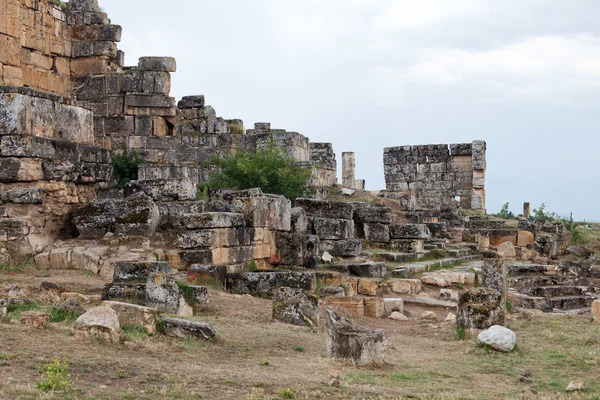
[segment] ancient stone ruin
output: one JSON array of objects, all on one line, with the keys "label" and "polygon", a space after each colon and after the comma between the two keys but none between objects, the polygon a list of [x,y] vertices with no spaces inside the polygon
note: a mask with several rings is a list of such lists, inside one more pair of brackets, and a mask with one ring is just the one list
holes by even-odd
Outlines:
[{"label": "ancient stone ruin", "polygon": [[[350,320],[385,318],[449,324],[475,333],[506,322],[508,306],[552,312],[589,312],[598,292],[600,267],[577,263],[563,265],[557,260],[570,245],[571,236],[562,223],[521,218],[510,222],[486,215],[485,190],[486,142],[390,147],[383,150],[386,190],[364,202],[331,200],[327,197],[344,189],[365,193],[365,181],[355,178],[355,153],[342,153],[342,185],[338,186],[336,158],[332,143],[311,142],[307,136],[259,122],[247,130],[242,120],[219,117],[202,95],[185,96],[178,103],[170,96],[171,74],[176,72],[176,60],[168,57],[141,57],[136,66],[125,66],[123,53],[118,48],[122,29],[101,12],[96,0],[71,0],[67,9],[49,0],[5,0],[7,13],[0,16],[0,262],[10,262],[31,254],[40,269],[83,270],[104,280],[100,306],[81,311],[74,329],[79,338],[100,335],[111,341],[122,342],[121,325],[141,324],[148,333],[162,332],[172,337],[210,339],[216,334],[212,326],[191,319],[205,311],[215,290],[271,300],[273,320],[325,332],[329,356],[353,359],[357,364],[382,363],[387,346],[386,332],[359,326]],[[260,188],[207,190],[206,196],[198,196],[216,168],[213,158],[239,150],[255,152],[272,142],[289,155],[296,165],[311,169],[310,187],[318,189],[316,198],[291,199],[263,192]],[[135,150],[144,158],[134,180],[119,188],[114,179],[112,156]],[[23,323],[42,328],[48,315],[24,314]],[[6,315],[7,299],[0,300],[0,323]],[[13,293],[8,299],[17,301],[21,296]]]}]

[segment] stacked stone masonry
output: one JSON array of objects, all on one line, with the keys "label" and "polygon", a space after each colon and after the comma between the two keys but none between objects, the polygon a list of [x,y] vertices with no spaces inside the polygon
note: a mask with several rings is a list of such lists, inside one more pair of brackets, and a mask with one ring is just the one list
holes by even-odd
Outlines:
[{"label": "stacked stone masonry", "polygon": [[384,167],[387,193],[388,197],[400,200],[405,209],[410,211],[422,209],[439,209],[457,202],[465,209],[470,209],[481,212],[485,212],[485,180],[486,158],[486,143],[482,141],[475,141],[469,144],[406,146],[388,148],[384,149]]}]

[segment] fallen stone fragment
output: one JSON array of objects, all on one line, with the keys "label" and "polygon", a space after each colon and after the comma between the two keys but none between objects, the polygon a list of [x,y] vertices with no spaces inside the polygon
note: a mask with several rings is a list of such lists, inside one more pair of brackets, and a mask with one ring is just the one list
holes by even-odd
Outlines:
[{"label": "fallen stone fragment", "polygon": [[403,314],[399,312],[392,312],[388,318],[397,321],[408,321],[409,319],[408,317]]},{"label": "fallen stone fragment", "polygon": [[324,252],[322,256],[322,261],[327,264],[331,263],[333,260],[333,256],[329,253],[328,252]]},{"label": "fallen stone fragment", "polygon": [[54,290],[52,291],[64,292],[65,290],[63,286],[59,284],[52,282],[45,281],[41,283],[40,287],[45,290],[49,291]]},{"label": "fallen stone fragment", "polygon": [[74,328],[74,337],[84,339],[94,339],[98,337],[102,338],[110,342],[119,343],[124,341],[124,336],[120,326],[118,315],[112,308],[104,306],[92,308],[75,321]]},{"label": "fallen stone fragment", "polygon": [[421,315],[420,319],[423,320],[437,320],[437,316],[435,312],[431,311],[426,311]]},{"label": "fallen stone fragment", "polygon": [[317,297],[307,293],[301,289],[294,289],[287,287],[281,287],[274,293],[272,304],[272,316],[274,320],[289,324],[314,328],[317,326],[319,317],[319,302]]},{"label": "fallen stone fragment", "polygon": [[445,320],[447,322],[455,322],[456,320],[456,314],[452,313],[449,313]]},{"label": "fallen stone fragment", "polygon": [[585,389],[585,383],[580,381],[573,381],[571,382],[570,382],[566,389],[566,392],[571,392],[580,391]]},{"label": "fallen stone fragment", "polygon": [[383,363],[388,343],[385,331],[380,329],[369,329],[355,325],[344,317],[340,317],[333,310],[327,310],[326,319],[326,340],[328,355],[332,358],[350,358],[360,365],[364,365],[374,363]]},{"label": "fallen stone fragment", "polygon": [[209,339],[215,336],[215,332],[212,326],[206,323],[194,321],[172,318],[163,318],[162,328],[165,335],[172,337],[183,339],[190,337],[205,339]]},{"label": "fallen stone fragment", "polygon": [[21,314],[20,324],[33,326],[35,328],[40,329],[45,328],[49,320],[49,314],[42,312],[29,311]]},{"label": "fallen stone fragment", "polygon": [[117,313],[120,326],[133,326],[138,325],[144,328],[148,334],[152,335],[157,332],[157,325],[159,317],[159,311],[154,308],[146,307],[128,303],[108,301],[104,301],[102,305],[112,308]]},{"label": "fallen stone fragment", "polygon": [[509,352],[513,351],[516,344],[517,337],[515,333],[511,330],[502,326],[495,325],[480,333],[477,338],[477,342],[480,344],[484,344],[490,346],[494,350],[504,352]]}]

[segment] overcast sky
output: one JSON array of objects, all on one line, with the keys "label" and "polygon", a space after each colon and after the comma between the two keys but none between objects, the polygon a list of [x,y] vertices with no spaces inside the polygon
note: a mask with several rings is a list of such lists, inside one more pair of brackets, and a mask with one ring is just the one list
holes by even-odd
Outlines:
[{"label": "overcast sky", "polygon": [[100,5],[124,31],[120,48],[126,52],[127,65],[136,65],[138,57],[148,55],[177,57],[178,70],[173,76],[173,97],[202,93],[221,117],[243,119],[247,128],[258,122],[271,122],[273,127],[301,132],[315,142],[333,142],[341,170],[341,151],[356,151],[357,177],[367,179],[367,189],[384,189],[382,157],[384,147],[415,144],[456,143],[484,140],[488,143],[487,182],[488,212],[497,212],[507,200],[516,214],[527,200],[535,207],[545,201],[547,209],[589,220],[600,220],[600,129],[600,3],[596,0],[176,0],[100,0]]}]

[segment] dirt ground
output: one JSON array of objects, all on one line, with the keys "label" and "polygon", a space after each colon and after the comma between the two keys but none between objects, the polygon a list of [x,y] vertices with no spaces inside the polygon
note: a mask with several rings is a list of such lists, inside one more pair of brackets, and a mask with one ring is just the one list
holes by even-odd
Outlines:
[{"label": "dirt ground", "polygon": [[[398,399],[409,398],[476,399],[543,398],[600,399],[600,325],[591,321],[590,316],[564,316],[546,315],[530,320],[512,320],[508,326],[518,334],[518,350],[509,354],[501,354],[479,347],[472,341],[456,341],[452,324],[444,322],[426,323],[415,319],[407,322],[367,318],[356,319],[362,324],[386,329],[390,343],[384,367],[356,367],[351,362],[331,360],[327,357],[324,333],[272,322],[270,301],[211,291],[211,307],[196,319],[213,324],[218,336],[213,341],[179,340],[158,336],[150,337],[137,333],[126,333],[127,340],[123,345],[76,341],[72,336],[72,321],[53,324],[43,331],[22,326],[15,320],[0,326],[0,399],[283,399]],[[0,275],[0,298],[13,283],[23,287],[28,295],[45,304],[52,302],[51,296],[38,294],[40,283],[45,280],[61,283],[71,290],[87,294],[98,294],[104,282],[97,277],[75,271],[30,272],[24,274]],[[68,392],[46,393],[37,388],[35,383],[42,379],[40,368],[55,359],[69,363]],[[571,380],[582,380],[588,388],[582,393],[567,396],[565,389]],[[340,375],[340,387],[329,387],[330,374]],[[527,371],[531,374],[531,383],[519,381]],[[411,310],[416,316],[420,310]]]}]

